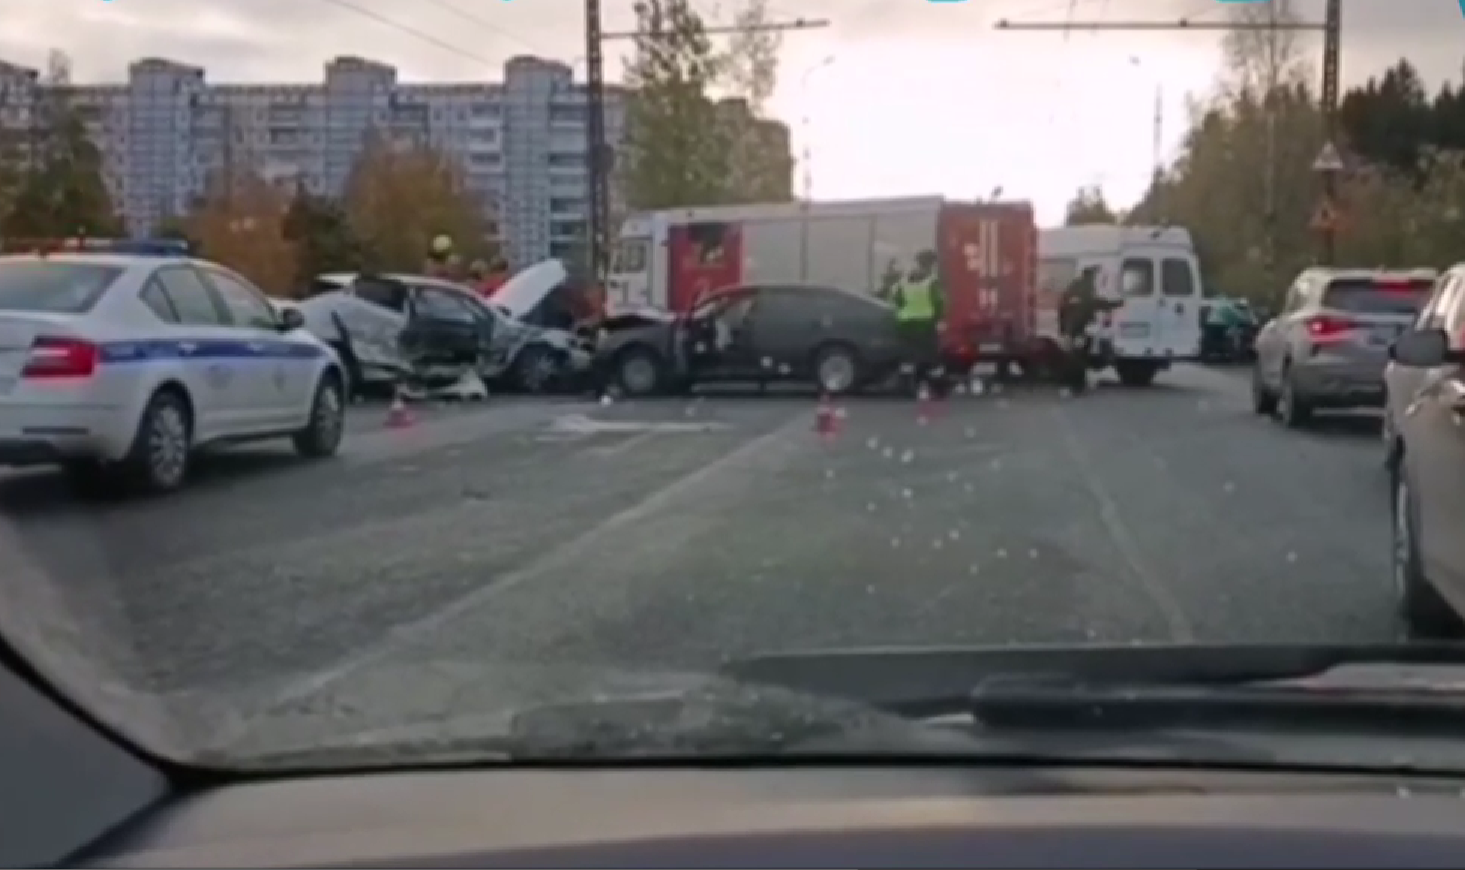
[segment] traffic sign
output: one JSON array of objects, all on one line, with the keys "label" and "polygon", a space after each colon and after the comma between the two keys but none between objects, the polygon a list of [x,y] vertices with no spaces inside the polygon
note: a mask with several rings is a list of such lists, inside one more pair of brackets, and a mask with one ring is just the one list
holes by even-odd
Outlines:
[{"label": "traffic sign", "polygon": [[1312,228],[1317,231],[1324,232],[1331,232],[1336,230],[1338,225],[1338,213],[1335,205],[1330,200],[1323,200],[1314,213],[1312,221]]},{"label": "traffic sign", "polygon": [[1313,170],[1320,173],[1329,172],[1341,172],[1345,167],[1340,153],[1332,142],[1326,142],[1312,165]]}]

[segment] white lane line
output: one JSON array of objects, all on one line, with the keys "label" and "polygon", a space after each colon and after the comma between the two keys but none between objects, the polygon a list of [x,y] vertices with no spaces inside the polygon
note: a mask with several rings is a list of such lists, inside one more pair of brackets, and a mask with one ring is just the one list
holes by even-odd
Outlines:
[{"label": "white lane line", "polygon": [[[267,712],[310,696],[438,632],[442,627],[510,590],[555,571],[580,566],[625,529],[642,524],[648,518],[667,509],[690,492],[754,458],[782,439],[807,428],[807,414],[801,411],[777,427],[648,494],[644,499],[617,513],[523,567],[500,576],[491,584],[480,588],[419,619],[393,628],[382,640],[286,686],[262,707]],[[242,736],[253,717],[247,717],[233,728],[222,729],[214,746],[220,749]]]},{"label": "white lane line", "polygon": [[1167,623],[1173,641],[1181,643],[1195,642],[1195,632],[1182,606],[1169,587],[1148,565],[1131,531],[1123,519],[1117,503],[1094,470],[1090,455],[1061,407],[1054,407],[1052,412],[1075,470],[1097,506],[1101,522],[1139,589],[1158,609]]},{"label": "white lane line", "polygon": [[622,455],[640,447],[664,433],[654,430],[648,430],[624,439],[614,444],[592,448],[588,451],[593,455],[602,458]]}]

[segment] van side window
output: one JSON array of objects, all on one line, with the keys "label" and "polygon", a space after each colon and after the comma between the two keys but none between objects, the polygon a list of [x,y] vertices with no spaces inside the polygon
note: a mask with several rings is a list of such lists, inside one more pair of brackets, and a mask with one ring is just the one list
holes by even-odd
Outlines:
[{"label": "van side window", "polygon": [[1161,290],[1163,295],[1171,297],[1189,297],[1194,296],[1196,290],[1191,263],[1188,259],[1176,258],[1167,258],[1162,261],[1161,268]]},{"label": "van side window", "polygon": [[1123,261],[1121,269],[1120,282],[1123,295],[1127,297],[1146,297],[1154,294],[1155,274],[1153,262],[1147,258],[1130,258]]}]

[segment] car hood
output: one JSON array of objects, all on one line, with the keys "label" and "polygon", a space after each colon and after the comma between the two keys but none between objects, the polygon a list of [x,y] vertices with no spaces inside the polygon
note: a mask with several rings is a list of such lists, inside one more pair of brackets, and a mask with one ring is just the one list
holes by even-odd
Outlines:
[{"label": "car hood", "polygon": [[534,310],[548,295],[568,278],[568,271],[560,260],[550,259],[531,266],[517,273],[492,295],[492,301],[516,319],[522,319]]}]

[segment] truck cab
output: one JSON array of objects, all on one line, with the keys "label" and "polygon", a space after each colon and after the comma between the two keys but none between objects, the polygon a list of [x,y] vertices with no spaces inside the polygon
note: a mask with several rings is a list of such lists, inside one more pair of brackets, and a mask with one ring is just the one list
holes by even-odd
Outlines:
[{"label": "truck cab", "polygon": [[611,268],[607,286],[606,303],[610,309],[651,306],[664,307],[669,304],[665,296],[665,277],[667,273],[668,223],[658,214],[628,217],[621,226],[612,255]]},{"label": "truck cab", "polygon": [[1198,359],[1201,350],[1203,297],[1198,263],[1190,233],[1181,227],[1101,226],[1062,227],[1041,232],[1039,238],[1040,282],[1049,294],[1060,292],[1083,271],[1093,270],[1099,295],[1121,304],[1101,322],[1097,335],[1100,351],[1094,367],[1113,367],[1124,384],[1145,385],[1173,362]]}]

